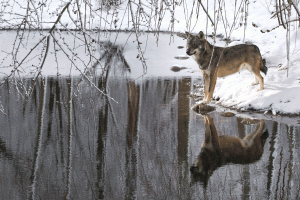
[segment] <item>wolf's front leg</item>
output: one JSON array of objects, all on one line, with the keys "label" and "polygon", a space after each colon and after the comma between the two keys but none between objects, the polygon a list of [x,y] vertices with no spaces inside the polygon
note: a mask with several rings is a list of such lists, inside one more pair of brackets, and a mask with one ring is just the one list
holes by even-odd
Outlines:
[{"label": "wolf's front leg", "polygon": [[207,90],[208,91],[205,101],[206,99],[206,103],[209,103],[212,98],[216,83],[217,77],[217,75],[215,74],[210,76]]},{"label": "wolf's front leg", "polygon": [[203,72],[204,84],[204,98],[202,102],[204,103],[208,103],[207,100],[209,91],[209,87],[210,77],[208,74],[204,74]]}]

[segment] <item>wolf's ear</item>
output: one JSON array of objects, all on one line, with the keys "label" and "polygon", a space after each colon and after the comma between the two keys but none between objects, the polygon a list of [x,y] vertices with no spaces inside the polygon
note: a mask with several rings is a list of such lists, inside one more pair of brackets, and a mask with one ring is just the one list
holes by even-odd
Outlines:
[{"label": "wolf's ear", "polygon": [[199,35],[200,39],[204,39],[204,34],[201,30],[199,33]]}]

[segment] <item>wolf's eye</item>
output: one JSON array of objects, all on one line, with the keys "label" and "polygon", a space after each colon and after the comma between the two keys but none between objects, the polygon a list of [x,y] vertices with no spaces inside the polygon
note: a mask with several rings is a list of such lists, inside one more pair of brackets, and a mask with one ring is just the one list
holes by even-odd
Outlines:
[{"label": "wolf's eye", "polygon": [[194,44],[194,41],[193,40],[189,41],[188,45],[189,44],[190,45]]}]

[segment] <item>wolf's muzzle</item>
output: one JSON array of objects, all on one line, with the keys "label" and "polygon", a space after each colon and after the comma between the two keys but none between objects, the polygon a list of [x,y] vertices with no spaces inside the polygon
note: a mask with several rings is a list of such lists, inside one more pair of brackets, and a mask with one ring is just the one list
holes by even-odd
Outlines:
[{"label": "wolf's muzzle", "polygon": [[197,52],[195,51],[191,53],[188,49],[186,52],[187,55],[191,56],[195,54]]}]

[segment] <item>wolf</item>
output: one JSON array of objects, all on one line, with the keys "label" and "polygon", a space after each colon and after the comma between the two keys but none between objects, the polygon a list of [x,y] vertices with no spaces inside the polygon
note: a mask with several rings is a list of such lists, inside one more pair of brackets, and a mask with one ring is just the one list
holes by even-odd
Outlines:
[{"label": "wolf", "polygon": [[225,48],[211,45],[204,37],[204,33],[201,31],[196,35],[191,34],[186,32],[187,41],[186,50],[186,54],[193,57],[197,63],[203,75],[204,83],[204,96],[203,103],[209,103],[213,95],[217,79],[217,77],[224,77],[240,71],[241,69],[245,69],[249,71],[255,75],[255,80],[254,85],[260,84],[259,90],[264,90],[264,80],[260,73],[261,70],[266,76],[268,69],[264,63],[259,49],[256,45],[252,45],[242,44]]},{"label": "wolf", "polygon": [[228,163],[239,164],[245,164],[252,163],[259,160],[261,158],[266,140],[269,134],[267,128],[264,132],[265,126],[265,121],[261,120],[256,126],[255,130],[242,139],[234,136],[225,135],[219,136],[217,130],[215,126],[212,118],[209,114],[205,116],[205,138],[202,145],[201,151],[196,161],[190,168],[191,174],[194,182],[200,181],[206,186],[209,178],[213,173],[216,169]]}]

